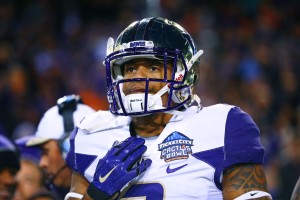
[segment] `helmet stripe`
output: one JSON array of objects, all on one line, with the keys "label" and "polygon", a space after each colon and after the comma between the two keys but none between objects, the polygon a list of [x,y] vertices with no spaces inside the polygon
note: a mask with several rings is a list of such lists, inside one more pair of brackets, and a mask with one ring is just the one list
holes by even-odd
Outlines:
[{"label": "helmet stripe", "polygon": [[136,35],[135,36],[135,40],[144,40],[144,38],[146,27],[151,18],[146,18],[142,20],[141,20],[138,25],[136,32],[135,30]]},{"label": "helmet stripe", "polygon": [[134,40],[136,36],[136,32],[138,27],[140,23],[140,21],[136,23],[135,24],[132,29],[130,39],[130,41],[134,41]]},{"label": "helmet stripe", "polygon": [[146,29],[145,27],[144,40],[149,40],[150,35],[150,31],[152,28],[152,26],[154,22],[156,19],[157,18],[151,18],[147,24]]}]

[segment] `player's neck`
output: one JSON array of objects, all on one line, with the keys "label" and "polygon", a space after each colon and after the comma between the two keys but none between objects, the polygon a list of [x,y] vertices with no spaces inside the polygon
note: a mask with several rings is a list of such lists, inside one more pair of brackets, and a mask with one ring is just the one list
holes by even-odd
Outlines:
[{"label": "player's neck", "polygon": [[158,114],[154,114],[141,117],[134,117],[132,120],[132,131],[136,132],[134,133],[142,137],[147,137],[158,136],[162,132],[166,125],[172,117],[174,115],[163,113],[156,113]]}]

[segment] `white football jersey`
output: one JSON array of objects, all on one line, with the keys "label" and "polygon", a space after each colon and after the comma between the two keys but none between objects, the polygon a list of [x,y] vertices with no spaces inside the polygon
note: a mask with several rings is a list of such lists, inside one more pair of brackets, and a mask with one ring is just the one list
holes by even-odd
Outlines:
[{"label": "white football jersey", "polygon": [[[223,170],[228,167],[238,163],[263,163],[264,149],[260,142],[260,134],[258,128],[249,115],[238,108],[230,105],[221,104],[205,107],[199,111],[197,107],[191,107],[184,111],[182,115],[174,115],[159,136],[146,139],[147,150],[143,156],[151,159],[152,163],[145,173],[132,181],[126,186],[122,192],[121,199],[137,199],[157,200],[170,199],[174,200],[205,199],[223,199],[222,194],[221,180]],[[115,141],[122,141],[131,136],[129,128],[131,117],[121,116],[114,116],[108,111],[100,111],[87,117],[72,134],[70,139],[71,147],[67,157],[68,164],[76,171],[85,176],[87,180],[91,182],[98,162],[107,152],[111,148]]]}]

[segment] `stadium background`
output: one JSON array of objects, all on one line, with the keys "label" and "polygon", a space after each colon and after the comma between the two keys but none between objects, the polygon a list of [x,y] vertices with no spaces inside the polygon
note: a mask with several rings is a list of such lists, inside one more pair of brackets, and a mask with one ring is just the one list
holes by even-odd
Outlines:
[{"label": "stadium background", "polygon": [[299,84],[300,70],[300,21],[299,2],[288,0],[253,0],[249,1],[231,0],[227,1],[175,0],[73,0],[1,0],[0,5],[0,133],[7,135],[13,139],[33,133],[43,113],[56,103],[57,98],[72,93],[80,94],[86,103],[96,109],[106,109],[105,70],[101,63],[105,55],[107,37],[115,37],[132,21],[151,16],[159,16],[166,17],[183,25],[194,38],[199,49],[204,49],[199,87],[197,89],[204,105],[209,105],[220,102],[237,105],[249,113],[261,129],[262,142],[266,148],[266,169],[270,190],[275,199],[289,199],[293,188],[300,174],[300,88]]}]

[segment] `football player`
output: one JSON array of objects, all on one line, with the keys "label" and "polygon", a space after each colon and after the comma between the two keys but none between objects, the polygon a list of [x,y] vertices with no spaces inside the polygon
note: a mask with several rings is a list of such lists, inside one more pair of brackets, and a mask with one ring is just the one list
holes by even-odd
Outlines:
[{"label": "football player", "polygon": [[199,75],[199,61],[203,51],[197,51],[192,38],[186,30],[178,24],[163,18],[146,18],[131,24],[118,36],[116,42],[110,37],[107,43],[107,55],[105,59],[107,78],[107,95],[110,106],[110,111],[99,111],[85,118],[70,136],[71,147],[67,157],[67,162],[73,169],[71,189],[64,199],[140,199],[155,200],[170,199],[174,200],[205,199],[234,199],[238,200],[247,199],[272,199],[267,189],[267,183],[263,168],[264,150],[260,141],[260,131],[249,115],[236,106],[231,105],[219,104],[206,107],[201,106],[200,98],[195,94],[195,89]]}]

